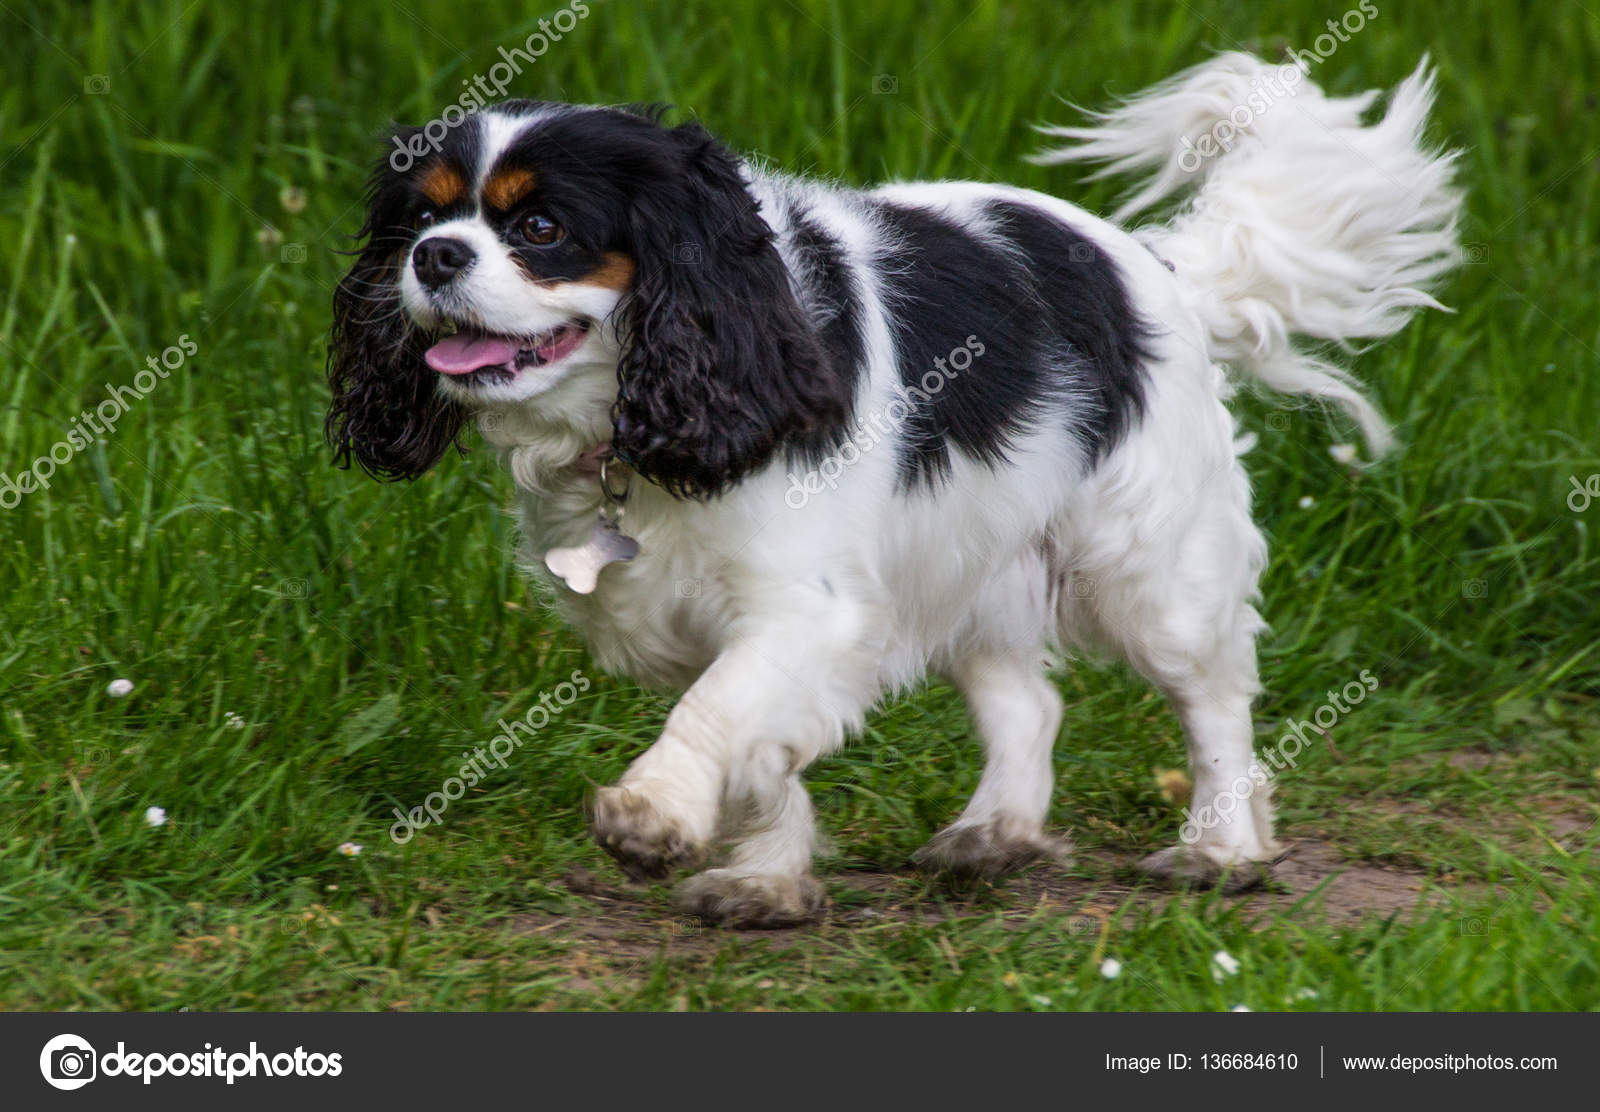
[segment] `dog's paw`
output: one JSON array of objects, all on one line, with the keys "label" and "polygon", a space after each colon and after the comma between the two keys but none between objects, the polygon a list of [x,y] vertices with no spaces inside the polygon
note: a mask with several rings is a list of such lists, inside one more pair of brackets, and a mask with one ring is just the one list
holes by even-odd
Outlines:
[{"label": "dog's paw", "polygon": [[676,890],[674,903],[679,911],[724,926],[741,929],[770,929],[800,925],[819,919],[826,902],[825,889],[812,875],[751,874],[729,869],[712,869],[688,879]]},{"label": "dog's paw", "polygon": [[1227,893],[1239,893],[1265,885],[1271,881],[1270,861],[1218,861],[1197,846],[1178,845],[1155,852],[1142,859],[1136,867],[1145,874],[1179,888],[1218,888]]},{"label": "dog's paw", "polygon": [[629,877],[637,881],[662,879],[678,868],[694,868],[705,859],[705,849],[680,823],[663,814],[642,793],[620,786],[601,788],[592,805],[591,830],[596,841],[614,858]]},{"label": "dog's paw", "polygon": [[1020,835],[1003,831],[994,824],[956,824],[940,832],[913,854],[913,863],[924,871],[945,873],[961,879],[993,880],[1040,861],[1064,863],[1070,858],[1071,846],[1067,839],[1038,834]]}]

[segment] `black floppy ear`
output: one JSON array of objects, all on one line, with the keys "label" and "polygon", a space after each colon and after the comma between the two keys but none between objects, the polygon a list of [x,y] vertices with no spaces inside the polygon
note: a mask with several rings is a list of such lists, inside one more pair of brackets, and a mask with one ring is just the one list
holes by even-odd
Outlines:
[{"label": "black floppy ear", "polygon": [[455,442],[466,415],[460,404],[437,394],[437,375],[424,363],[425,342],[406,317],[400,303],[399,281],[411,241],[409,231],[387,217],[382,167],[374,180],[373,207],[358,237],[365,241],[352,268],[335,290],[327,372],[332,398],[324,429],[338,466],[349,467],[352,457],[368,473],[382,480],[414,479],[430,469]]},{"label": "black floppy ear", "polygon": [[791,280],[733,156],[697,124],[656,131],[662,163],[655,178],[633,198],[629,230],[638,276],[622,311],[626,348],[619,365],[619,394],[614,410],[613,451],[642,475],[680,497],[709,498],[768,462],[778,450],[811,451],[838,430],[848,416],[851,399],[841,371],[831,366],[791,284]]}]

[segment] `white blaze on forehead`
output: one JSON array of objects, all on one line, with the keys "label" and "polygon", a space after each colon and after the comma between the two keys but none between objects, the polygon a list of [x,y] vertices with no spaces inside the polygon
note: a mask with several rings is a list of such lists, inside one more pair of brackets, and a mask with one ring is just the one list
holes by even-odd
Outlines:
[{"label": "white blaze on forehead", "polygon": [[509,147],[535,123],[554,114],[552,109],[541,109],[520,114],[509,113],[495,108],[488,108],[481,111],[480,144],[480,156],[476,174],[475,192],[480,190],[490,171]]}]

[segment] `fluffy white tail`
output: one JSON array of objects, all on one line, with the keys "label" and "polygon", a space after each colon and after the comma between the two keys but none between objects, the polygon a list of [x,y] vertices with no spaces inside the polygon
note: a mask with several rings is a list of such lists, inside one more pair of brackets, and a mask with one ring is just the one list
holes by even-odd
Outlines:
[{"label": "fluffy white tail", "polygon": [[1421,136],[1436,90],[1426,60],[1396,88],[1382,117],[1366,126],[1361,118],[1378,96],[1376,89],[1347,99],[1327,97],[1295,63],[1275,67],[1245,54],[1229,52],[1191,69],[1105,112],[1090,114],[1094,126],[1043,129],[1045,134],[1074,142],[1035,157],[1043,163],[1104,162],[1096,177],[1138,170],[1149,175],[1114,215],[1127,218],[1185,189],[1196,188],[1190,200],[1167,224],[1139,229],[1137,236],[1174,267],[1207,329],[1212,357],[1274,389],[1336,402],[1358,422],[1372,452],[1383,452],[1392,440],[1387,424],[1349,372],[1294,347],[1295,334],[1348,346],[1352,340],[1392,335],[1418,307],[1443,308],[1427,290],[1457,262],[1456,228],[1461,196],[1451,185],[1456,152],[1429,151]]}]

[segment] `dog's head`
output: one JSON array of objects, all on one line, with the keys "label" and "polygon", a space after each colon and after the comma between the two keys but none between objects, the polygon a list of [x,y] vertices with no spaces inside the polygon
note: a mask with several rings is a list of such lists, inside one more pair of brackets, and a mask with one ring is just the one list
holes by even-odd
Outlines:
[{"label": "dog's head", "polygon": [[841,373],[829,366],[736,158],[695,123],[664,127],[657,114],[516,101],[458,119],[397,131],[371,180],[369,209],[356,262],[336,291],[328,374],[334,397],[326,429],[341,464],[353,459],[380,478],[413,478],[434,465],[455,441],[466,416],[483,406],[570,407],[580,398],[609,409],[612,451],[646,478],[681,496],[709,497],[765,463],[779,450],[842,418]]}]

